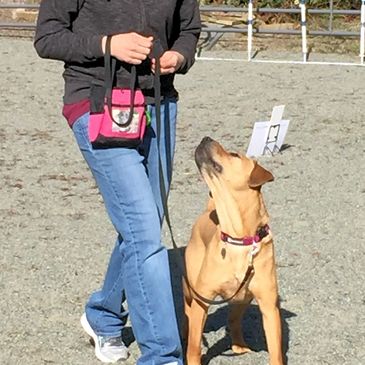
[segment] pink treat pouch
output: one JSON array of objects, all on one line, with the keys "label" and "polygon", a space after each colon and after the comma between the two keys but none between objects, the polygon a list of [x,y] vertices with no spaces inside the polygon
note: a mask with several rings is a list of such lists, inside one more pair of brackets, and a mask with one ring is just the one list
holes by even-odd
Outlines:
[{"label": "pink treat pouch", "polygon": [[144,96],[139,89],[135,90],[114,88],[111,95],[111,103],[105,101],[103,107],[101,112],[94,112],[91,109],[89,125],[89,138],[94,148],[125,147],[136,147],[143,139],[146,127],[146,120]]},{"label": "pink treat pouch", "polygon": [[136,87],[137,73],[135,65],[132,65],[130,73],[130,88],[122,88],[114,87],[115,83],[117,60],[111,56],[111,36],[107,36],[105,48],[104,63],[105,78],[103,83],[97,80],[93,80],[90,86],[90,95],[89,97],[90,103],[89,138],[93,148],[130,147],[135,147],[139,145],[143,139],[146,127],[145,100],[141,90]]}]

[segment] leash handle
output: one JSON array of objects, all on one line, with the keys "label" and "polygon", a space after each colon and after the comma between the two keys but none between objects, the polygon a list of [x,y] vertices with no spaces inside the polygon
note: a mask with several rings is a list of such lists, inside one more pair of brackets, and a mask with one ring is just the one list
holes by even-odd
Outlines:
[{"label": "leash handle", "polygon": [[122,128],[127,127],[131,123],[133,119],[134,109],[135,89],[136,85],[137,74],[135,65],[131,66],[130,92],[130,109],[128,119],[125,123],[120,123],[115,120],[112,113],[112,96],[113,86],[116,70],[116,66],[117,60],[111,56],[111,40],[112,36],[108,35],[106,39],[104,60],[105,78],[105,82],[106,94],[105,96],[108,110],[110,117],[115,124]]}]

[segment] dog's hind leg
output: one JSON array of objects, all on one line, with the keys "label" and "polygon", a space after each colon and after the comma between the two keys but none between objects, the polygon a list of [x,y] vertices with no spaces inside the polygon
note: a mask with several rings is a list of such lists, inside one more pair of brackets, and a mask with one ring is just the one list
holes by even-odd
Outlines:
[{"label": "dog's hind leg", "polygon": [[245,342],[243,336],[241,325],[243,315],[249,304],[251,300],[243,302],[230,303],[229,305],[228,326],[231,338],[232,344],[232,351],[237,354],[243,354],[251,351]]}]

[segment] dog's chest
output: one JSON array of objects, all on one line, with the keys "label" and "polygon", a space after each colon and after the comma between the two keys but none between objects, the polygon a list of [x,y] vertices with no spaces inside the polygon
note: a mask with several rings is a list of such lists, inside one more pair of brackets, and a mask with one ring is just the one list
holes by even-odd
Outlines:
[{"label": "dog's chest", "polygon": [[[231,272],[228,272],[224,275],[222,275],[222,280],[219,287],[219,294],[224,298],[230,298],[235,294],[235,300],[243,301],[247,295],[247,287],[246,283],[244,283],[248,267],[242,262],[241,267],[237,268],[233,271],[231,266]],[[241,285],[243,287],[240,289]],[[238,289],[240,291],[237,293]]]}]

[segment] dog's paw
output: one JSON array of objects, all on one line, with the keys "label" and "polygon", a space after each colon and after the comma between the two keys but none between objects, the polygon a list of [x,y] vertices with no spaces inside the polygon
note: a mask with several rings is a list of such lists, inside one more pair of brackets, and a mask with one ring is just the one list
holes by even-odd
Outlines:
[{"label": "dog's paw", "polygon": [[246,345],[232,345],[231,350],[236,354],[243,354],[248,353],[253,351],[245,344]]}]

